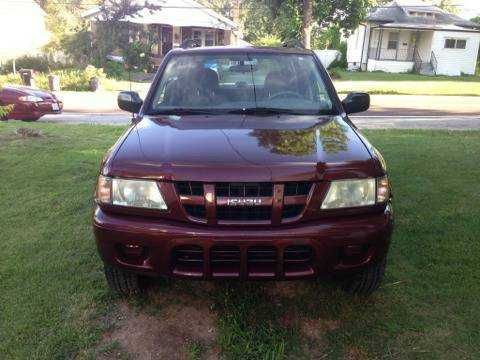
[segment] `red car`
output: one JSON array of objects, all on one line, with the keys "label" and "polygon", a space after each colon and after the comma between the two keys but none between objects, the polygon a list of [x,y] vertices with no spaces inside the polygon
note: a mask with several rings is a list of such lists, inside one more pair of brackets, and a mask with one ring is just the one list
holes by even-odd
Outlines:
[{"label": "red car", "polygon": [[136,114],[132,125],[108,152],[101,166],[97,187],[93,226],[99,252],[104,262],[107,281],[111,288],[123,294],[141,292],[144,276],[183,277],[193,279],[290,280],[332,275],[341,279],[343,286],[349,293],[369,294],[378,288],[383,277],[393,224],[390,188],[385,162],[378,150],[371,145],[350,120],[347,114],[364,111],[369,107],[369,94],[353,93],[341,102],[326,71],[312,52],[303,49],[239,48],[174,49],[166,56],[144,102],[135,92],[121,92],[118,100],[120,108]]},{"label": "red car", "polygon": [[35,121],[47,114],[58,114],[62,112],[63,104],[53,93],[47,91],[29,88],[28,87],[6,86],[0,89],[0,105],[13,105],[13,110],[7,115],[6,119],[12,119],[28,121]]}]

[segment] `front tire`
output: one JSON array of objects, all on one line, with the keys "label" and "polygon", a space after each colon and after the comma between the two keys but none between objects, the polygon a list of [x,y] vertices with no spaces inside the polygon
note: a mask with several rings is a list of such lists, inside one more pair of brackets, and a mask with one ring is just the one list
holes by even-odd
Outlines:
[{"label": "front tire", "polygon": [[112,265],[105,264],[104,269],[106,279],[109,286],[111,290],[118,294],[122,296],[128,296],[140,294],[143,290],[140,282],[141,279],[139,275],[129,272],[124,271],[116,267],[110,266]]},{"label": "front tire", "polygon": [[386,259],[385,259],[378,263],[375,263],[364,269],[362,271],[351,276],[346,279],[345,280],[342,287],[345,292],[351,295],[369,296],[378,289],[382,282],[384,277],[386,265]]}]

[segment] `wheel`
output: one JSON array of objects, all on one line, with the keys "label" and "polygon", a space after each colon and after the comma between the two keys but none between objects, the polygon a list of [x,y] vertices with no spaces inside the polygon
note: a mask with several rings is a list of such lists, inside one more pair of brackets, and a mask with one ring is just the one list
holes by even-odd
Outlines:
[{"label": "wheel", "polygon": [[354,295],[359,295],[366,296],[370,295],[378,289],[384,277],[385,270],[386,264],[386,258],[382,261],[371,265],[360,272],[351,276],[344,280],[343,286],[343,290],[349,294]]},{"label": "wheel", "polygon": [[124,271],[116,267],[110,266],[112,265],[105,264],[104,267],[105,276],[108,284],[111,289],[118,294],[124,296],[128,296],[142,293],[142,288],[140,284],[140,276],[136,274]]}]

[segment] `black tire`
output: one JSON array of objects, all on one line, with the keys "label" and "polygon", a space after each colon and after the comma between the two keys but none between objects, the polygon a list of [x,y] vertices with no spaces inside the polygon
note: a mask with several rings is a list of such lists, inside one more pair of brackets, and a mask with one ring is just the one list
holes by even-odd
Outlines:
[{"label": "black tire", "polygon": [[360,272],[351,276],[344,280],[343,285],[343,290],[347,293],[351,295],[357,295],[366,296],[370,295],[378,289],[384,277],[386,265],[386,258],[382,261],[371,265]]},{"label": "black tire", "polygon": [[142,292],[142,287],[140,283],[140,276],[136,274],[124,271],[118,268],[105,264],[104,269],[106,279],[109,286],[113,291],[122,296],[129,296],[139,294]]}]

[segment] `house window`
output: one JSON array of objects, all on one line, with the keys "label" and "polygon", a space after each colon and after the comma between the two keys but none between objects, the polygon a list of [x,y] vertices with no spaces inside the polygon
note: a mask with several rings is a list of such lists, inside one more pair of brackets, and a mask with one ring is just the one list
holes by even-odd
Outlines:
[{"label": "house window", "polygon": [[465,49],[466,47],[466,40],[464,39],[452,39],[449,38],[445,39],[445,45],[444,47],[448,49]]},{"label": "house window", "polygon": [[205,46],[214,46],[215,44],[215,36],[214,32],[210,31],[209,31],[205,33]]},{"label": "house window", "polygon": [[398,48],[399,34],[400,33],[389,33],[389,36],[387,48],[389,50],[395,50]]},{"label": "house window", "polygon": [[465,49],[466,47],[466,40],[457,40],[456,43],[456,48],[459,49]]}]

